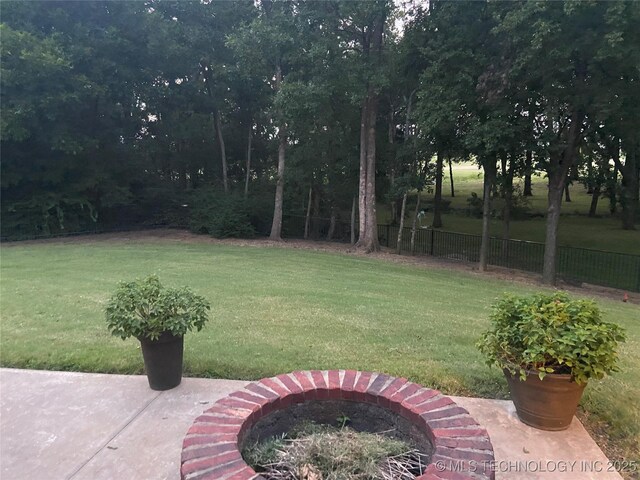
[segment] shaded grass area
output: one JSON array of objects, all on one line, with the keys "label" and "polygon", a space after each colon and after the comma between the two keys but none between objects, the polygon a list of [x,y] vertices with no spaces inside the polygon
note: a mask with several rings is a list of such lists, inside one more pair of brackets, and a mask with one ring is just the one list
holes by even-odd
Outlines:
[{"label": "shaded grass area", "polygon": [[[142,373],[142,362],[137,341],[112,338],[106,330],[103,309],[117,282],[156,273],[170,286],[188,285],[212,302],[212,320],[200,334],[188,334],[185,343],[185,374],[222,378],[253,379],[299,369],[355,369],[379,371],[407,378],[451,394],[507,398],[506,384],[499,371],[486,367],[474,344],[487,325],[490,305],[501,292],[531,293],[538,288],[466,273],[393,264],[366,258],[309,251],[180,242],[169,240],[133,243],[95,240],[74,244],[37,244],[2,247],[0,292],[2,300],[0,363],[4,366],[103,372]],[[599,299],[606,319],[626,327],[628,339],[620,351],[623,372],[588,386],[583,403],[591,418],[609,423],[609,436],[626,457],[637,456],[640,427],[640,315],[639,306]]]}]

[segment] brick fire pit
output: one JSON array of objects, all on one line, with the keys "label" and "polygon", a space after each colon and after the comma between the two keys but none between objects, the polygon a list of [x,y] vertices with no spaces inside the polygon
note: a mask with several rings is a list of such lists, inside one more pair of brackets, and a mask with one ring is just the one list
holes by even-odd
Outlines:
[{"label": "brick fire pit", "polygon": [[322,402],[354,402],[381,409],[399,417],[423,434],[432,448],[431,462],[418,480],[457,479],[495,479],[492,467],[494,459],[493,450],[488,434],[467,412],[448,397],[435,390],[422,387],[405,379],[369,372],[333,370],[329,371],[300,371],[260,380],[218,401],[194,421],[183,442],[181,465],[181,480],[255,480],[264,479],[243,461],[241,451],[253,428],[279,413],[286,417],[288,410]]}]

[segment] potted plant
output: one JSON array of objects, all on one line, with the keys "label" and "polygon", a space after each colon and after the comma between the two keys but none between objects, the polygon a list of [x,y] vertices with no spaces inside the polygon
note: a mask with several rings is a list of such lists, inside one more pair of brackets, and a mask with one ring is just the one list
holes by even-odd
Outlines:
[{"label": "potted plant", "polygon": [[477,345],[481,352],[485,354],[489,365],[495,365],[503,369],[518,416],[526,424],[544,430],[562,430],[569,427],[587,382],[591,378],[600,379],[609,373],[618,371],[618,343],[625,340],[623,330],[618,325],[601,321],[601,312],[595,302],[586,300],[573,300],[563,293],[522,296],[506,295],[494,305],[491,316],[492,328],[483,335]]},{"label": "potted plant", "polygon": [[195,294],[185,287],[177,289],[165,288],[157,276],[152,275],[144,279],[131,282],[121,282],[106,306],[106,318],[109,329],[113,335],[126,339],[132,336],[138,338],[141,344],[145,368],[150,387],[154,390],[167,390],[175,387],[181,382],[183,358],[183,335],[194,328],[200,331],[208,319],[209,303],[202,297]]}]

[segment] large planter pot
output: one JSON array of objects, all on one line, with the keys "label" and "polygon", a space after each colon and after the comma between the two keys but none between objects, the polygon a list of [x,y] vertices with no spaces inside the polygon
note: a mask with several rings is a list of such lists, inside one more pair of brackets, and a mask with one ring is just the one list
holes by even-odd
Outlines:
[{"label": "large planter pot", "polygon": [[183,358],[183,336],[175,336],[168,332],[163,332],[157,340],[151,340],[147,338],[139,338],[143,355],[145,369],[151,390],[167,390],[175,387],[180,384],[182,376]]},{"label": "large planter pot", "polygon": [[526,380],[522,381],[518,375],[512,376],[508,370],[503,370],[508,382],[512,400],[515,406],[517,414],[522,422],[538,429],[554,431],[563,430],[568,428],[572,420],[586,385],[580,385],[573,381],[570,374],[548,374],[541,380],[536,372],[528,372]]}]

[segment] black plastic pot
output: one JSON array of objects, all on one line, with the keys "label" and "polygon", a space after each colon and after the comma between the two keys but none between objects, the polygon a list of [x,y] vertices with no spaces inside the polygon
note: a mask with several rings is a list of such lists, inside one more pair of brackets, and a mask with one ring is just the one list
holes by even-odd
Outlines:
[{"label": "black plastic pot", "polygon": [[179,385],[182,377],[183,357],[183,336],[175,336],[168,332],[163,332],[157,340],[151,340],[147,338],[139,338],[143,355],[145,369],[151,390],[167,390],[175,387]]},{"label": "black plastic pot", "polygon": [[539,429],[553,431],[563,430],[569,427],[577,408],[586,385],[580,385],[572,380],[571,375],[565,374],[548,374],[541,380],[536,372],[527,372],[527,377],[525,381],[521,381],[517,373],[514,377],[505,368],[504,373],[508,382],[512,400],[521,421],[526,424]]}]

